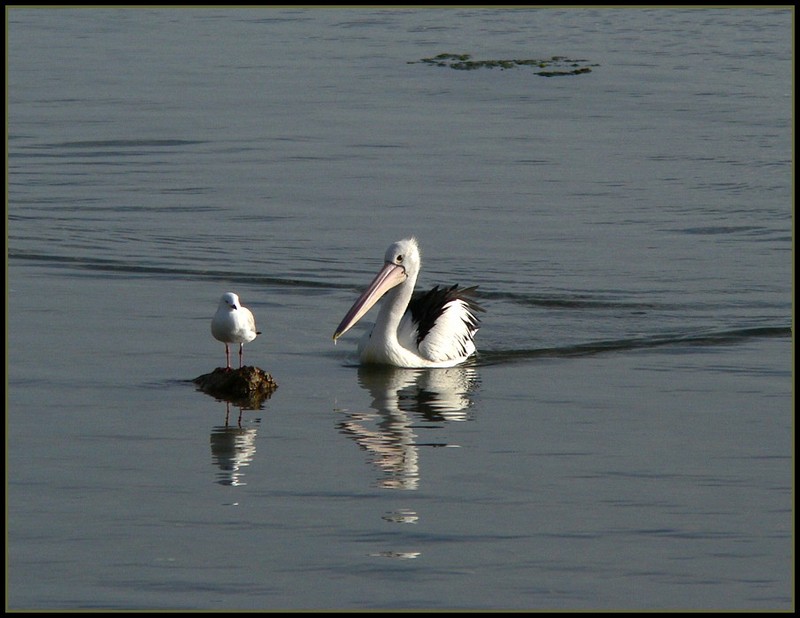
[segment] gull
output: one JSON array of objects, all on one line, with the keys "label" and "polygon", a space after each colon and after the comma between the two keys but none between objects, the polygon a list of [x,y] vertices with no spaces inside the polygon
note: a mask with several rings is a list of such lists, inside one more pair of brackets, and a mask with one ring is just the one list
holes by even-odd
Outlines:
[{"label": "gull", "polygon": [[212,319],[211,330],[213,337],[225,344],[226,364],[226,369],[231,370],[229,344],[234,343],[239,343],[239,367],[242,368],[243,344],[253,341],[260,332],[256,330],[255,320],[252,312],[241,304],[238,295],[232,292],[226,292],[221,298],[216,312]]}]

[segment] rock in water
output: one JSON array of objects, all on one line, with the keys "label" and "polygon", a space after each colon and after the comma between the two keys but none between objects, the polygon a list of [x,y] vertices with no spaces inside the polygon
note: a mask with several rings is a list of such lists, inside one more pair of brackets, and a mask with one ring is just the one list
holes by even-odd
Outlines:
[{"label": "rock in water", "polygon": [[251,366],[245,366],[238,369],[217,368],[211,373],[199,376],[193,380],[200,390],[216,398],[224,400],[241,407],[252,408],[258,408],[267,399],[271,396],[278,386],[270,374],[257,367]]}]

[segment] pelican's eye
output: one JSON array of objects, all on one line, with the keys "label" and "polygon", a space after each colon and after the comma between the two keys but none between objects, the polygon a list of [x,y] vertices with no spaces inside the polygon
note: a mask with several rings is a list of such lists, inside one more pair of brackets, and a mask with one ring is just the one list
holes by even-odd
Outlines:
[{"label": "pelican's eye", "polygon": [[404,258],[405,257],[401,254],[396,257],[396,261],[398,264],[402,264]]}]

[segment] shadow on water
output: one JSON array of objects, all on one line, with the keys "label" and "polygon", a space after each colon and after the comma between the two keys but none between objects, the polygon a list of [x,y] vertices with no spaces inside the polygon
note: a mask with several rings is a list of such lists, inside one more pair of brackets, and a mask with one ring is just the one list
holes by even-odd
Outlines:
[{"label": "shadow on water", "polygon": [[151,266],[114,259],[103,259],[34,253],[22,251],[10,251],[8,259],[20,259],[50,267],[74,269],[100,273],[109,273],[119,275],[148,275],[156,277],[177,278],[187,278],[195,280],[219,281],[278,287],[293,287],[313,289],[347,289],[360,290],[357,286],[320,281],[249,274],[244,272],[239,273],[229,270],[197,269],[188,269],[184,267]]},{"label": "shadow on water", "polygon": [[720,331],[689,333],[677,333],[602,341],[559,347],[510,350],[480,350],[476,363],[480,366],[486,366],[522,362],[539,359],[576,357],[670,346],[691,348],[724,345],[735,345],[751,339],[792,337],[792,327],[753,327]]}]

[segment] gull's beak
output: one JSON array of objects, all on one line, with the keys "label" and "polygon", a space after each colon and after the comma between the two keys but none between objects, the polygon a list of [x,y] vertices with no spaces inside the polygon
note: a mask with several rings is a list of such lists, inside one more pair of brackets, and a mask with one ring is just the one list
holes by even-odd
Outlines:
[{"label": "gull's beak", "polygon": [[404,268],[391,262],[387,262],[368,287],[356,301],[347,313],[337,328],[333,336],[334,342],[347,331],[388,291],[406,280],[407,276]]}]

